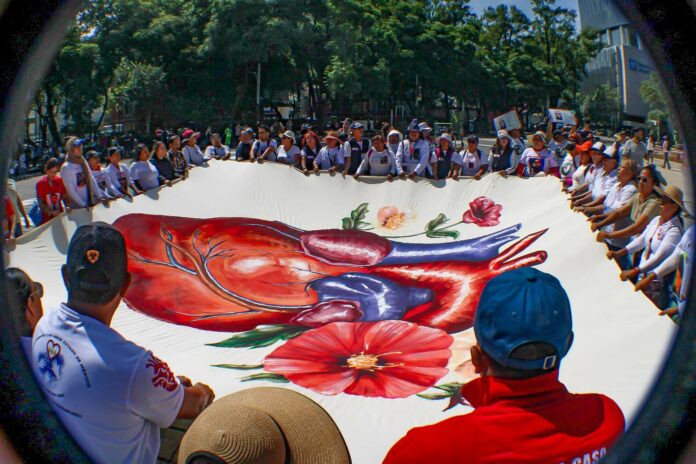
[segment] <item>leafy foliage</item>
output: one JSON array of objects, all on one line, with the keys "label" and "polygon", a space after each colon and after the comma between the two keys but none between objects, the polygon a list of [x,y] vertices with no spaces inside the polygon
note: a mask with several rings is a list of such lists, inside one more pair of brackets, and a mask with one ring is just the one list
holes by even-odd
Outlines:
[{"label": "leafy foliage", "polygon": [[426,237],[431,238],[441,238],[446,237],[454,239],[457,239],[460,235],[458,231],[454,230],[443,230],[446,229],[442,227],[448,220],[445,214],[441,213],[435,218],[427,223],[425,229],[425,233]]},{"label": "leafy foliage", "polygon": [[292,103],[297,111],[323,120],[331,114],[355,113],[366,107],[386,113],[396,105],[404,105],[410,115],[417,116],[427,108],[439,107],[448,110],[476,107],[480,115],[524,105],[532,111],[563,98],[579,110],[577,96],[586,61],[599,50],[595,34],[575,31],[575,11],[555,6],[555,0],[533,0],[533,17],[527,17],[518,7],[502,5],[488,8],[479,18],[471,12],[468,0],[343,0],[95,0],[85,3],[36,104],[50,124],[61,107],[69,117],[67,128],[51,128],[51,133],[96,131],[90,117],[100,109],[120,111],[126,104],[135,106],[139,127],[197,121],[223,121],[254,118],[257,71],[260,67],[262,105],[273,107],[279,99]]},{"label": "leafy foliage", "polygon": [[463,384],[455,382],[433,386],[432,388],[440,391],[431,393],[421,393],[416,395],[422,398],[429,400],[440,400],[447,399],[448,403],[443,411],[446,411],[454,407],[459,404],[465,404],[465,400],[462,398],[461,389]]},{"label": "leafy foliage", "polygon": [[279,341],[292,339],[310,328],[301,326],[278,324],[280,325],[261,326],[249,331],[238,333],[227,339],[217,343],[209,344],[209,346],[228,348],[259,348],[269,346]]},{"label": "leafy foliage", "polygon": [[362,203],[355,209],[351,212],[350,217],[344,217],[342,220],[342,229],[347,230],[370,230],[371,228],[369,223],[365,221],[366,216],[369,211],[368,207],[368,203]]}]

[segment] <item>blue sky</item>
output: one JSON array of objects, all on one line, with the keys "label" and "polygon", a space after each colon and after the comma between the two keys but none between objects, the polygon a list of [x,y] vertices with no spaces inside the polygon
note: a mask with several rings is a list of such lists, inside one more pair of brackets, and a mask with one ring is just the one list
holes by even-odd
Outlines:
[{"label": "blue sky", "polygon": [[[473,11],[479,16],[488,6],[496,6],[500,4],[514,5],[524,12],[528,17],[532,16],[531,0],[506,1],[492,0],[471,0],[470,5]],[[557,0],[556,5],[562,7],[578,11],[578,0]],[[576,26],[579,30],[579,21],[576,17]]]}]

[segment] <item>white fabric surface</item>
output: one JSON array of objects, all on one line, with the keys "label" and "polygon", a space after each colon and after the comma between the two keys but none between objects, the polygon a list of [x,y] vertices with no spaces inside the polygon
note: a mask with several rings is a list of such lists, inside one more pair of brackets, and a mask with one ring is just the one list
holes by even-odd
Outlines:
[{"label": "white fabric surface", "polygon": [[[44,308],[54,307],[66,297],[60,273],[70,237],[78,225],[96,221],[112,222],[124,214],[141,213],[203,218],[222,217],[245,217],[276,220],[304,230],[340,228],[342,219],[361,203],[369,202],[367,221],[374,223],[378,209],[386,205],[413,212],[397,234],[406,235],[421,232],[427,222],[443,212],[454,222],[459,221],[473,199],[483,195],[504,206],[499,226],[480,228],[470,223],[457,226],[462,239],[479,237],[521,222],[520,237],[548,227],[548,231],[526,251],[546,250],[549,258],[536,268],[554,274],[566,288],[572,303],[575,343],[561,365],[561,379],[572,392],[596,392],[606,394],[617,402],[631,423],[662,366],[671,344],[676,325],[666,318],[657,317],[658,309],[640,293],[634,293],[631,282],[620,282],[616,265],[605,258],[606,247],[596,242],[583,215],[572,213],[556,178],[518,179],[486,174],[481,181],[463,180],[439,184],[426,180],[391,181],[366,177],[360,180],[325,174],[307,177],[285,165],[240,163],[212,161],[209,166],[193,169],[188,180],[141,195],[132,200],[121,200],[87,210],[76,210],[20,238],[9,256],[9,265],[21,267],[45,287]],[[249,372],[210,367],[218,363],[256,364],[281,343],[253,350],[209,347],[205,344],[223,341],[229,334],[169,324],[132,311],[123,303],[114,316],[113,327],[127,338],[151,351],[170,365],[175,374],[210,384],[219,398],[237,390],[260,386],[279,386],[261,381],[244,383],[237,381]],[[433,423],[470,410],[462,405],[443,413],[446,401],[430,401],[414,396],[403,399],[384,399],[345,395],[324,396],[290,383],[280,386],[297,390],[323,405],[341,429],[355,464],[379,462],[399,438],[412,427]],[[436,383],[465,382],[473,377],[467,365],[469,347],[473,342],[473,329],[456,334],[448,374]],[[402,240],[433,243],[452,239],[427,239],[423,236]],[[236,201],[199,201],[203,198],[232,198]],[[381,235],[394,235],[393,231],[382,231]]]}]

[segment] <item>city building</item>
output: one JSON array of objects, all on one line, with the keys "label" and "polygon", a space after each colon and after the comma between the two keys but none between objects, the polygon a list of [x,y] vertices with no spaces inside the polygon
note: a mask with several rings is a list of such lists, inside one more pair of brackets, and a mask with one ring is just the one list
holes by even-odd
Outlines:
[{"label": "city building", "polygon": [[607,84],[617,89],[622,102],[625,121],[644,123],[650,108],[640,97],[640,86],[642,81],[646,80],[655,69],[652,59],[642,45],[641,40],[636,31],[612,0],[578,0],[579,16],[581,28],[596,31],[604,48],[586,65],[587,75],[582,84],[583,91],[590,92],[602,85]]}]

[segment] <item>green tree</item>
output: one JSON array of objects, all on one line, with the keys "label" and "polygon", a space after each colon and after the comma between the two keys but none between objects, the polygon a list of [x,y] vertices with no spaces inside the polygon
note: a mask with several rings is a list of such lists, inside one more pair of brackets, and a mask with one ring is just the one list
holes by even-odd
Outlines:
[{"label": "green tree", "polygon": [[620,119],[621,109],[621,101],[617,89],[605,84],[597,88],[590,94],[586,95],[582,105],[582,112],[585,117],[590,119],[594,123],[608,124],[615,130]]}]

